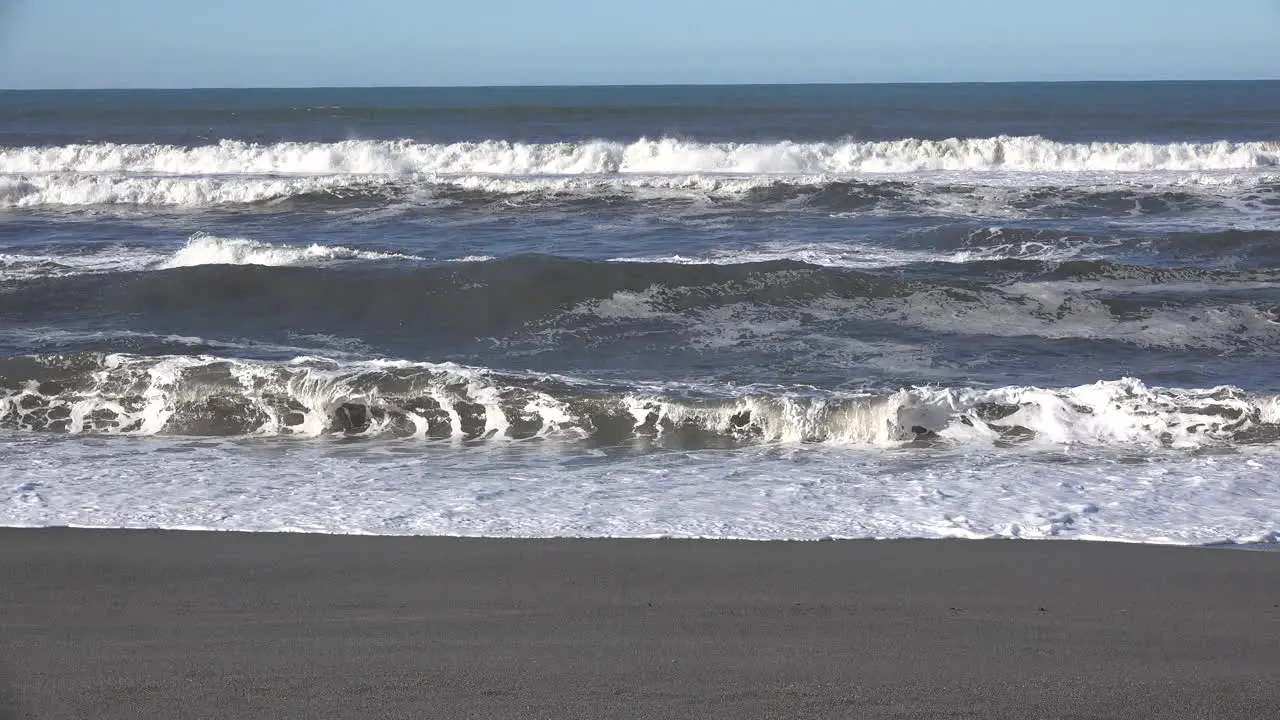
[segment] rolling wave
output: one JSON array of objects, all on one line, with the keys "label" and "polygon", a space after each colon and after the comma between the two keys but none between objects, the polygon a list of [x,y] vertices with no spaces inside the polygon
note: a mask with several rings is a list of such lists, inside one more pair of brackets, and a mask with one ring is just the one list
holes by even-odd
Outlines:
[{"label": "rolling wave", "polygon": [[283,201],[311,201],[321,203],[374,201],[383,202],[394,199],[407,191],[404,186],[386,178],[341,176],[304,177],[236,176],[208,176],[186,175],[162,177],[121,174],[82,174],[61,172],[46,174],[26,174],[0,175],[0,207],[20,208],[96,206],[107,205],[178,207],[198,207],[279,203]]},{"label": "rolling wave", "polygon": [[[994,225],[979,228],[967,223],[941,226],[905,234],[892,245],[867,241],[803,243],[779,241],[750,246],[666,255],[621,255],[609,261],[646,264],[735,265],[792,261],[807,265],[866,270],[921,267],[930,264],[964,264],[980,277],[1003,267],[979,264],[1005,260],[1038,261],[1046,265],[1009,265],[1002,268],[1017,273],[1050,272],[1050,264],[1074,261],[1114,262],[1157,256],[1166,269],[1106,271],[1107,277],[1196,278],[1233,285],[1267,278],[1265,271],[1280,255],[1280,233],[1273,231],[1180,232],[1150,236],[1090,235],[1066,231]],[[245,237],[223,237],[197,231],[177,250],[166,253],[157,248],[114,246],[76,253],[0,253],[0,279],[15,280],[86,274],[158,270],[205,265],[319,266],[341,264],[400,262],[419,266],[445,262],[476,262],[496,259],[488,255],[428,257],[384,250],[312,243],[307,245],[270,243]],[[1084,281],[1100,277],[1067,277]],[[1206,275],[1198,271],[1215,268]]]},{"label": "rolling wave", "polygon": [[616,386],[557,376],[510,373],[446,364],[378,361],[343,363],[317,358],[271,363],[207,356],[77,355],[0,359],[0,427],[36,431],[149,435],[386,436],[431,438],[461,441],[536,439],[608,445],[648,439],[689,448],[749,443],[820,443],[880,446],[927,445],[1204,447],[1280,441],[1280,397],[1250,395],[1236,388],[1186,389],[1153,388],[1131,378],[1071,388],[1002,387],[994,389],[917,387],[836,394],[789,388],[669,388],[658,386]]},{"label": "rolling wave", "polygon": [[686,332],[693,344],[763,342],[775,328],[836,333],[882,332],[886,323],[943,333],[1104,340],[1164,348],[1204,348],[1218,351],[1274,348],[1280,339],[1274,288],[1280,279],[1274,271],[1200,268],[1162,269],[1097,260],[1048,261],[1002,258],[965,263],[921,262],[881,271],[812,265],[788,260],[737,264],[687,264],[664,262],[597,262],[542,255],[451,263],[315,261],[335,249],[233,246],[215,252],[242,252],[241,260],[274,260],[280,264],[212,264],[146,271],[39,278],[13,282],[0,295],[0,313],[25,326],[94,321],[107,327],[126,319],[130,329],[178,328],[197,335],[274,336],[282,332],[327,333],[364,338],[376,346],[401,348],[404,355],[439,350],[440,344],[491,338],[593,343],[637,332]]},{"label": "rolling wave", "polygon": [[189,208],[248,206],[272,208],[384,205],[510,209],[519,207],[585,209],[628,203],[658,203],[667,208],[691,205],[700,211],[716,207],[806,209],[831,213],[916,212],[1024,217],[1060,217],[1078,215],[1152,215],[1212,208],[1273,212],[1280,204],[1280,174],[1179,175],[1166,177],[1060,176],[1027,175],[1022,186],[1006,175],[983,178],[972,174],[942,177],[910,176],[898,179],[825,175],[719,175],[707,173],[676,175],[512,176],[419,174],[407,175],[153,175],[61,172],[0,175],[0,208],[68,208],[102,206]]},{"label": "rolling wave", "polygon": [[[313,243],[307,245],[275,244],[242,237],[224,237],[198,232],[191,235],[181,247],[170,253],[135,247],[114,247],[81,254],[34,254],[0,253],[0,280],[23,280],[109,273],[128,273],[210,265],[251,265],[277,267],[298,266],[319,266],[352,263],[398,262],[429,264],[431,259],[413,255]],[[459,258],[442,258],[442,262],[475,262],[487,260],[490,256],[472,255]]]},{"label": "rolling wave", "polygon": [[197,233],[190,237],[184,246],[166,259],[155,265],[155,269],[165,269],[206,265],[248,265],[283,266],[313,264],[343,261],[421,260],[417,257],[396,253],[388,253],[360,250],[339,246],[313,244],[306,246],[275,245],[246,238],[229,238]]},{"label": "rolling wave", "polygon": [[[497,140],[443,145],[398,141],[256,144],[234,141],[205,146],[100,144],[0,148],[0,207],[123,205],[194,207],[309,201],[346,203],[398,201],[484,203],[516,196],[534,204],[605,198],[621,194],[628,200],[713,198],[755,205],[794,203],[835,212],[963,203],[979,189],[965,183],[997,183],[1014,189],[995,201],[1015,210],[1041,207],[1070,212],[1080,205],[1106,210],[1181,208],[1198,193],[1261,187],[1264,205],[1279,177],[1258,170],[1280,166],[1280,142],[1181,144],[1060,143],[1036,137],[999,137],[967,140],[809,143],[698,143],[671,139],[612,142],[529,144]],[[921,194],[915,186],[932,172],[949,175]],[[1048,184],[1060,187],[1038,193],[1027,189]]]},{"label": "rolling wave", "polygon": [[510,176],[628,174],[813,174],[906,173],[928,171],[1102,172],[1242,170],[1280,166],[1280,142],[1153,143],[1062,143],[1038,137],[1001,137],[978,139],[925,140],[909,139],[888,142],[776,143],[699,143],[673,139],[537,144],[492,140],[477,143],[427,144],[408,141],[353,140],[337,143],[283,143],[264,145],[234,141],[205,146],[97,144],[0,148],[0,173],[119,172],[188,175],[265,174],[337,174],[398,175],[410,173],[483,174]]}]

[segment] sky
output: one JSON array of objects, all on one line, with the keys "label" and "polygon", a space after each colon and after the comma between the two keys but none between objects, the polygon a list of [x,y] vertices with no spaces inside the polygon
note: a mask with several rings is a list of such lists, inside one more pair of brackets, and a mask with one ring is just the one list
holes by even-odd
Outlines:
[{"label": "sky", "polygon": [[207,3],[175,0],[0,0],[0,88],[387,86],[971,81],[1280,78],[1280,0],[648,0],[639,3],[604,0],[365,0],[213,0]]}]

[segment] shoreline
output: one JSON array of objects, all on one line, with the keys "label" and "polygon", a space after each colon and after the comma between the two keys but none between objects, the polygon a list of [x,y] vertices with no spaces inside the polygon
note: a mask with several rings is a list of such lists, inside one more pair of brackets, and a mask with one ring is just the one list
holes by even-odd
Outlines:
[{"label": "shoreline", "polygon": [[1274,539],[1241,541],[1227,540],[1213,541],[1196,544],[1088,536],[960,536],[847,537],[839,536],[758,538],[730,536],[640,535],[535,535],[531,536],[511,535],[349,532],[308,529],[277,529],[253,530],[196,526],[148,527],[130,527],[66,524],[42,525],[0,524],[0,533],[11,531],[70,531],[144,533],[201,533],[258,536],[299,536],[438,540],[509,541],[677,542],[789,544],[847,543],[940,542],[981,542],[1083,543],[1091,545],[1248,551],[1257,552],[1280,552],[1280,534]]},{"label": "shoreline", "polygon": [[1222,547],[1002,540],[754,541],[653,539],[494,539],[188,531],[0,528],[0,638],[7,649],[0,688],[0,717],[458,717],[639,718],[662,717],[1078,718],[1207,717],[1270,718],[1280,695],[1280,560],[1266,552],[1211,552]]}]

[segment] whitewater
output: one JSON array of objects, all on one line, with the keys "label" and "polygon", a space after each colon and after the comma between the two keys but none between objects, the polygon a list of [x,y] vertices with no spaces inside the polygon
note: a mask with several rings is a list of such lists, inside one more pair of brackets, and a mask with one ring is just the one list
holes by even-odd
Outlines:
[{"label": "whitewater", "polygon": [[544,90],[544,104],[506,101],[496,89],[445,96],[431,90],[281,91],[278,96],[122,92],[101,106],[79,95],[12,93],[0,116],[0,524],[517,537],[715,537],[761,539],[996,537],[1192,544],[1280,542],[1280,244],[1280,112],[1273,84],[1133,84],[1080,87],[860,87]]},{"label": "whitewater", "polygon": [[976,173],[982,183],[1025,184],[1018,176],[1036,173],[1038,182],[1117,184],[1231,185],[1276,183],[1280,161],[1280,143],[1060,143],[1038,137],[821,143],[699,143],[672,139],[536,144],[491,140],[476,143],[426,144],[406,140],[260,144],[231,141],[196,147],[102,143],[51,147],[0,148],[0,206],[23,207],[114,204],[187,206],[246,204],[317,195],[339,198],[448,188],[504,194],[563,192],[588,194],[630,189],[707,192],[736,195],[776,185],[821,186],[852,177],[932,173],[934,182],[958,179],[959,173]]},{"label": "whitewater", "polygon": [[628,143],[602,141],[538,144],[493,140],[476,143],[426,144],[409,141],[347,141],[335,143],[279,143],[267,145],[232,141],[192,148],[167,145],[125,145],[110,143],[31,148],[7,148],[0,152],[0,173],[117,172],[184,174],[392,174],[421,173],[532,175],[567,175],[629,173],[662,174],[721,173],[748,174],[898,173],[928,171],[992,171],[1047,172],[1253,169],[1280,165],[1280,142],[1150,143],[1060,143],[1037,137],[996,137],[992,138],[935,140],[907,139],[892,142],[780,143],[700,143],[669,139],[641,139]]}]

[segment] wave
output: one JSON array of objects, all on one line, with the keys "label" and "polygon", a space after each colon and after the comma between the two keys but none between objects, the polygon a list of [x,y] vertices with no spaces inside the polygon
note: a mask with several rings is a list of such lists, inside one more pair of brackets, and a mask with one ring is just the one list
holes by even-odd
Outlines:
[{"label": "wave", "polygon": [[1146,216],[1216,209],[1270,214],[1280,202],[1280,174],[1120,178],[1114,175],[1054,177],[1034,173],[1024,178],[967,175],[943,177],[912,176],[911,181],[814,175],[789,176],[671,175],[533,176],[452,175],[422,174],[403,176],[345,175],[299,176],[153,176],[65,173],[0,175],[0,208],[35,209],[115,206],[183,209],[228,206],[258,207],[267,210],[364,206],[498,209],[592,209],[624,203],[661,206],[666,211],[688,207],[697,212],[759,208],[803,209],[831,213],[920,213],[1001,217]]},{"label": "wave", "polygon": [[1139,229],[1130,232],[1120,231],[1099,234],[1003,225],[975,227],[965,222],[938,226],[904,233],[895,239],[895,249],[926,254],[934,259],[959,261],[1017,259],[1049,261],[1066,260],[1113,260],[1117,258],[1149,257],[1166,266],[1191,265],[1196,268],[1229,267],[1252,265],[1270,268],[1274,260],[1280,257],[1280,230],[1237,230],[1179,231]]},{"label": "wave", "polygon": [[1262,230],[1233,230],[1205,233],[1175,232],[1140,240],[1139,244],[1162,256],[1171,258],[1179,262],[1195,262],[1203,266],[1210,266],[1253,264],[1273,268],[1280,260],[1280,231],[1272,229]]},{"label": "wave", "polygon": [[145,269],[163,261],[167,257],[153,251],[134,248],[115,247],[104,250],[77,255],[67,254],[54,255],[18,253],[0,253],[0,280],[18,280],[118,272],[131,272]]},{"label": "wave", "polygon": [[[632,262],[717,265],[772,262],[792,260],[810,265],[859,269],[880,269],[930,263],[951,263],[960,264],[1009,259],[1055,262],[1077,259],[1103,260],[1127,249],[1125,240],[1053,230],[1037,230],[999,226],[979,227],[950,225],[902,234],[892,246],[864,241],[833,241],[816,243],[768,242],[745,248],[718,248],[705,253],[615,257],[612,262]],[[1194,234],[1187,233],[1185,241],[1191,243]],[[1211,241],[1220,237],[1213,233]]]},{"label": "wave", "polygon": [[1105,172],[1242,170],[1280,166],[1280,142],[1150,143],[1062,143],[1038,137],[1000,137],[977,139],[924,140],[910,139],[889,142],[773,143],[702,143],[671,139],[641,139],[631,143],[603,141],[539,144],[492,140],[477,143],[427,144],[414,142],[354,140],[336,143],[289,142],[267,145],[233,141],[198,147],[111,143],[0,149],[0,173],[118,172],[193,175],[259,174],[340,174],[395,175],[423,173],[512,175],[677,174],[721,173],[740,174],[808,174],[903,173],[927,171]]},{"label": "wave", "polygon": [[[1094,236],[1066,231],[999,226],[975,227],[965,224],[942,226],[905,234],[892,246],[863,241],[813,243],[769,242],[745,248],[713,249],[703,253],[612,257],[612,263],[736,265],[793,261],[807,265],[865,270],[920,266],[932,263],[964,264],[979,274],[1001,271],[1004,266],[983,264],[1012,259],[1056,264],[1076,260],[1104,262],[1119,257],[1156,255],[1176,269],[1147,272],[1150,278],[1171,277],[1183,264],[1194,264],[1197,269],[1267,267],[1280,256],[1280,233],[1269,231],[1180,232],[1148,237]],[[158,270],[206,265],[320,266],[337,263],[401,261],[413,265],[496,260],[492,255],[431,258],[395,252],[314,243],[309,245],[274,244],[249,238],[217,236],[197,231],[177,250],[166,254],[154,248],[115,246],[80,254],[44,254],[0,253],[0,279],[15,280],[86,274]],[[1203,278],[1233,286],[1263,277],[1244,273],[1234,276],[1218,273]],[[1011,265],[1012,272],[1035,272],[1050,267]],[[1126,270],[1119,274],[1131,279],[1136,271]]]},{"label": "wave", "polygon": [[[170,253],[162,253],[153,248],[116,247],[80,254],[38,255],[15,253],[0,253],[0,279],[19,280],[113,273],[128,273],[210,265],[251,265],[281,267],[292,266],[320,266],[346,263],[398,261],[412,263],[429,264],[430,259],[408,254],[357,249],[343,246],[318,244],[302,245],[274,244],[243,237],[224,237],[198,232],[190,236],[182,247]],[[471,255],[458,258],[442,258],[439,262],[475,262],[489,260],[490,256]]]},{"label": "wave", "polygon": [[196,176],[150,177],[115,174],[77,174],[64,172],[52,174],[30,174],[0,175],[0,207],[20,208],[96,206],[105,205],[192,207],[235,205],[277,204],[286,201],[347,202],[392,200],[405,191],[404,187],[384,178],[340,176],[314,177],[200,177]]},{"label": "wave", "polygon": [[322,334],[293,334],[287,338],[288,344],[262,342],[249,339],[219,339],[169,333],[160,333],[123,329],[71,329],[52,327],[0,327],[0,343],[22,355],[45,353],[64,354],[80,349],[110,347],[114,352],[148,356],[214,353],[224,355],[266,358],[275,361],[301,356],[322,354],[326,357],[352,361],[372,355],[372,351],[358,339]]},{"label": "wave", "polygon": [[271,363],[207,356],[144,356],[83,354],[70,356],[35,356],[0,360],[0,426],[23,430],[80,433],[211,436],[397,436],[472,441],[545,439],[606,445],[649,439],[687,447],[747,443],[825,443],[839,445],[1125,446],[1190,448],[1280,442],[1280,397],[1251,395],[1236,388],[1178,389],[1148,387],[1134,378],[1070,388],[1003,387],[994,389],[919,387],[851,393],[821,393],[810,389],[760,388],[756,389],[623,387],[557,376],[501,372],[455,365],[390,361],[343,363],[317,358]]},{"label": "wave", "polygon": [[[1219,232],[1171,232],[1155,235],[1092,235],[1061,230],[1035,229],[996,225],[976,228],[968,224],[950,224],[898,235],[892,246],[866,241],[838,241],[807,243],[774,241],[743,248],[719,248],[700,253],[615,257],[611,261],[688,264],[740,264],[792,260],[812,265],[861,269],[882,269],[932,263],[966,264],[1008,260],[1022,260],[1052,263],[1081,260],[1103,262],[1130,259],[1156,258],[1170,270],[1195,269],[1224,269],[1271,268],[1280,258],[1280,232],[1269,230],[1227,230]],[[1209,279],[1229,285],[1251,280],[1246,274],[1235,278],[1219,274]],[[970,270],[999,267],[972,265]],[[1152,278],[1163,272],[1155,268]]]},{"label": "wave", "polygon": [[401,254],[358,250],[340,246],[329,246],[318,244],[299,246],[275,245],[246,238],[227,238],[198,233],[191,236],[183,247],[154,267],[161,269],[217,264],[230,265],[290,266],[344,261],[421,260],[417,257]]},{"label": "wave", "polygon": [[[1280,343],[1280,320],[1273,290],[1280,278],[1271,270],[1158,269],[1096,260],[1053,262],[1022,259],[975,260],[966,264],[931,262],[904,265],[882,272],[781,261],[740,264],[696,264],[587,261],[545,256],[516,256],[499,259],[434,264],[345,262],[298,265],[200,265],[142,272],[54,277],[10,283],[0,295],[0,313],[28,327],[94,323],[107,329],[126,319],[126,329],[176,328],[193,335],[277,338],[284,332],[338,334],[411,356],[488,338],[525,348],[616,341],[633,333],[662,333],[696,348],[715,342],[744,347],[820,332],[836,337],[885,332],[886,323],[943,334],[1107,341],[1153,348],[1264,352]],[[293,261],[309,252],[295,247],[282,260]],[[245,252],[281,253],[281,248],[250,249]]]}]

